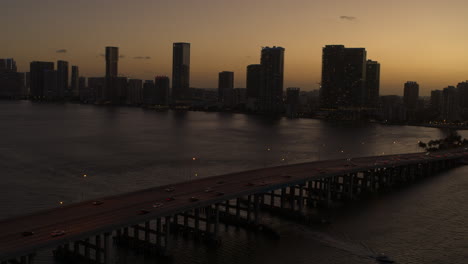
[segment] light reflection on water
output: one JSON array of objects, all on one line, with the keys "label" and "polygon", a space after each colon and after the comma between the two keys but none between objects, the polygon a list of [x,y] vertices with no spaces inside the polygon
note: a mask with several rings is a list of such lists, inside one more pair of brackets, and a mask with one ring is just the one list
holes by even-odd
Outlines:
[{"label": "light reflection on water", "polygon": [[[28,102],[0,102],[0,120],[4,125],[0,132],[0,162],[2,170],[0,201],[0,219],[56,206],[59,202],[70,203],[82,200],[202,177],[255,168],[323,159],[329,159],[419,151],[417,142],[441,137],[444,132],[431,128],[400,126],[383,126],[378,124],[325,122],[307,119],[267,119],[239,114],[192,112],[160,112],[146,111],[136,108],[110,108],[76,105],[32,104]],[[334,213],[332,226],[326,227],[307,227],[267,216],[263,218],[283,235],[280,241],[272,241],[265,237],[232,228],[223,233],[222,247],[215,249],[178,239],[173,263],[374,263],[366,254],[369,250],[383,251],[402,263],[460,263],[468,254],[464,248],[468,241],[465,221],[468,217],[466,204],[468,181],[465,176],[468,170],[462,167],[417,185]],[[149,263],[155,261],[120,252],[116,257],[119,263]],[[44,264],[49,261],[47,255],[39,258]]]}]

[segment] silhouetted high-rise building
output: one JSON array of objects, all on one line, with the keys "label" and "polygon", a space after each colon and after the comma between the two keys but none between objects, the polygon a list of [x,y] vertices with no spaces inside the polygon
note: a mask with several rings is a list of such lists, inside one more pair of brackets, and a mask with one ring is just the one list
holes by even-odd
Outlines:
[{"label": "silhouetted high-rise building", "polygon": [[247,66],[246,81],[246,89],[247,105],[247,109],[255,112],[258,108],[258,99],[261,88],[264,84],[264,73],[263,68],[261,64],[253,64]]},{"label": "silhouetted high-rise building", "polygon": [[57,63],[57,95],[56,95],[58,99],[63,99],[68,90],[68,71],[69,73],[68,66],[68,62],[59,60]]},{"label": "silhouetted high-rise building", "polygon": [[17,72],[17,68],[15,60],[11,58],[7,58],[9,59],[0,59],[0,72]]},{"label": "silhouetted high-rise building", "polygon": [[226,71],[224,71],[219,73],[218,86],[218,102],[219,102],[224,106],[231,106],[232,104],[234,84],[234,72]]},{"label": "silhouetted high-rise building", "polygon": [[0,59],[0,98],[17,99],[26,95],[24,90],[25,84],[25,77],[24,73],[18,73],[17,71],[16,62],[12,59]]},{"label": "silhouetted high-rise building", "polygon": [[155,105],[156,103],[156,99],[155,84],[153,80],[146,80],[143,85],[143,100],[145,105]]},{"label": "silhouetted high-rise building", "polygon": [[94,95],[91,91],[91,90],[86,84],[86,77],[79,77],[78,86],[78,95],[79,99],[81,102],[90,103],[94,102]]},{"label": "silhouetted high-rise building", "polygon": [[111,100],[112,104],[126,104],[128,81],[127,77],[116,77],[114,78],[113,79],[113,86],[111,92]]},{"label": "silhouetted high-rise building", "polygon": [[119,52],[119,48],[117,47],[106,47],[106,56],[105,54],[106,60],[106,77],[117,77],[118,75],[118,68]]},{"label": "silhouetted high-rise building", "polygon": [[46,62],[34,61],[30,63],[30,93],[33,99],[41,99],[45,96],[44,91],[45,93],[44,82],[44,75],[45,71],[55,70],[54,69],[54,63],[52,62]]},{"label": "silhouetted high-rise building", "polygon": [[447,86],[449,87],[443,89],[442,94],[442,105],[441,118],[445,121],[454,121],[459,120],[460,116],[459,109],[459,103],[457,89],[453,86]]},{"label": "silhouetted high-rise building", "polygon": [[169,101],[170,83],[169,77],[165,76],[157,76],[155,79],[156,100],[156,104],[161,105],[169,105]]},{"label": "silhouetted high-rise building", "polygon": [[257,99],[259,95],[259,92],[263,83],[263,69],[262,65],[258,64],[247,65],[246,87],[247,98],[253,98]]},{"label": "silhouetted high-rise building", "polygon": [[103,98],[100,98],[102,101],[116,103],[115,101],[117,97],[118,91],[116,91],[115,82],[116,82],[115,78],[117,78],[118,74],[118,69],[119,51],[118,47],[106,47],[106,55],[105,53],[106,61],[106,82],[105,89],[103,94]]},{"label": "silhouetted high-rise building", "polygon": [[269,114],[278,114],[283,112],[283,93],[284,71],[284,55],[285,49],[281,47],[263,47],[261,53],[261,64],[264,72],[263,84],[260,88],[259,95],[259,109],[260,113]]},{"label": "silhouetted high-rise building", "polygon": [[106,84],[106,78],[104,77],[91,77],[89,78],[88,79],[88,87],[89,93],[95,101],[101,101],[104,97],[105,90]]},{"label": "silhouetted high-rise building", "polygon": [[78,66],[72,66],[71,77],[71,93],[72,97],[78,97],[79,93],[79,70]]},{"label": "silhouetted high-rise building", "polygon": [[173,57],[172,80],[172,102],[177,103],[181,101],[185,101],[190,99],[190,90],[189,92],[190,84],[190,43],[173,43]]},{"label": "silhouetted high-rise building", "polygon": [[322,108],[337,108],[360,107],[365,106],[366,92],[366,50],[363,48],[346,48],[342,45],[328,45],[323,48],[322,61],[322,77],[320,93],[320,103]]},{"label": "silhouetted high-rise building", "polygon": [[243,109],[245,107],[246,103],[246,98],[247,100],[246,93],[246,88],[234,88],[232,94],[232,105],[237,108],[239,109]]},{"label": "silhouetted high-rise building", "polygon": [[440,113],[442,106],[442,91],[440,90],[434,90],[432,91],[431,92],[430,103],[430,107],[433,112]]},{"label": "silhouetted high-rise building", "polygon": [[409,81],[404,84],[404,104],[408,109],[412,110],[416,109],[418,103],[419,95],[419,84],[416,82],[414,82]]},{"label": "silhouetted high-rise building", "polygon": [[58,86],[59,85],[58,78],[58,71],[54,70],[47,70],[45,71],[44,72],[44,97],[48,100],[55,100],[60,99],[59,94],[60,94]]},{"label": "silhouetted high-rise building", "polygon": [[468,111],[468,81],[464,81],[466,82],[462,82],[458,83],[457,87],[459,100],[459,104],[461,108],[464,112]]},{"label": "silhouetted high-rise building", "polygon": [[366,81],[365,85],[366,93],[366,100],[365,105],[368,107],[374,107],[372,108],[378,107],[379,98],[380,82],[380,65],[377,61],[368,60],[366,64]]},{"label": "silhouetted high-rise building", "polygon": [[128,84],[127,103],[131,105],[139,105],[143,103],[143,81],[139,79],[130,79],[129,81],[128,79]]}]

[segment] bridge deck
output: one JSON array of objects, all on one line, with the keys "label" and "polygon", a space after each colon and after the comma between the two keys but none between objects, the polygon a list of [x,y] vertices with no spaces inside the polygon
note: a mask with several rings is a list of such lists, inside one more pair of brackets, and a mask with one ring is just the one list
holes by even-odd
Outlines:
[{"label": "bridge deck", "polygon": [[[440,152],[428,155],[421,153],[355,158],[350,162],[345,159],[341,160],[321,161],[261,169],[206,178],[170,185],[176,189],[169,193],[164,190],[169,186],[162,186],[124,194],[102,198],[103,204],[95,206],[91,201],[83,202],[0,221],[0,260],[30,253],[43,248],[56,246],[61,244],[86,238],[99,233],[109,232],[115,229],[152,219],[223,201],[247,195],[276,189],[293,184],[334,175],[342,175],[353,172],[363,171],[374,168],[396,166],[419,163],[436,160],[457,159],[468,156],[468,152],[461,150],[446,152]],[[54,230],[66,230],[66,235],[59,237],[51,237],[50,233]],[[23,231],[33,231],[34,235],[26,237],[21,236]],[[137,215],[140,209],[151,211],[147,215]],[[161,208],[153,208],[153,203],[164,203]],[[168,197],[174,197],[175,200],[168,202],[164,200]],[[190,197],[196,197],[200,200],[195,202],[190,201]],[[213,192],[204,192],[207,187],[212,187]],[[225,193],[219,197],[216,192]],[[254,183],[250,187],[247,183]]]}]

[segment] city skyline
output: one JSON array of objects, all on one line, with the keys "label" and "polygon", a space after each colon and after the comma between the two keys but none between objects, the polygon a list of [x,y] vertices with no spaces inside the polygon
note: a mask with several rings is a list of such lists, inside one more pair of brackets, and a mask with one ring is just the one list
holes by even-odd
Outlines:
[{"label": "city skyline", "polygon": [[[440,89],[467,79],[468,57],[464,49],[468,40],[463,33],[463,25],[468,22],[461,15],[466,3],[454,0],[443,3],[426,0],[424,8],[420,4],[397,1],[390,3],[373,3],[365,0],[351,3],[336,1],[309,3],[305,1],[297,0],[292,4],[275,1],[252,3],[242,1],[234,7],[223,1],[203,1],[211,4],[208,16],[203,12],[190,12],[190,10],[201,11],[197,4],[186,1],[152,3],[148,1],[137,1],[137,5],[127,6],[124,1],[112,1],[111,8],[107,0],[90,6],[62,1],[49,1],[51,6],[24,0],[6,2],[7,15],[0,19],[9,41],[2,43],[0,57],[16,59],[19,71],[27,71],[30,61],[52,61],[63,60],[80,67],[80,74],[88,77],[103,76],[105,72],[102,46],[118,46],[123,56],[119,62],[120,74],[133,78],[153,79],[155,75],[171,76],[172,42],[183,41],[192,43],[191,74],[191,87],[216,88],[218,71],[234,71],[236,76],[235,87],[245,87],[246,65],[258,63],[258,49],[263,46],[281,46],[286,48],[285,59],[285,87],[299,87],[303,90],[318,89],[321,71],[321,47],[332,44],[342,44],[348,47],[365,47],[375,61],[382,63],[381,94],[402,94],[402,84],[410,80],[417,81],[421,86],[420,95],[428,96],[431,90]],[[185,17],[173,24],[166,18],[179,10]],[[265,13],[280,11],[284,14],[277,21]],[[104,8],[110,8],[112,14],[99,16]],[[94,32],[87,32],[85,26],[95,26]],[[78,19],[85,14],[90,15],[88,20]],[[221,13],[227,9],[233,9],[238,12]],[[56,19],[60,19],[65,23],[55,23]],[[29,45],[33,40],[37,40],[34,46]],[[67,10],[77,10],[71,15]],[[363,5],[367,8],[362,10],[358,8]],[[289,19],[294,14],[295,19]]]}]

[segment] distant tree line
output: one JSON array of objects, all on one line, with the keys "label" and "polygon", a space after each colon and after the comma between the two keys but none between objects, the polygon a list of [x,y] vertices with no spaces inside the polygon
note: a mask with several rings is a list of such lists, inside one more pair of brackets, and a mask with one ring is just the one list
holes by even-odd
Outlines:
[{"label": "distant tree line", "polygon": [[433,151],[450,149],[468,146],[468,140],[463,138],[454,130],[450,130],[448,134],[445,138],[435,140],[431,140],[427,143],[419,141],[419,146],[427,151]]}]

